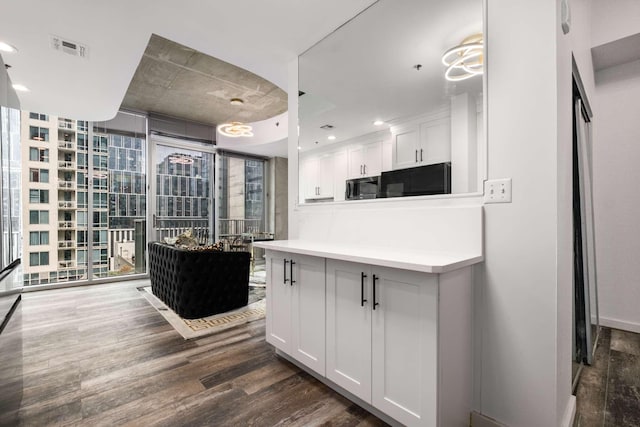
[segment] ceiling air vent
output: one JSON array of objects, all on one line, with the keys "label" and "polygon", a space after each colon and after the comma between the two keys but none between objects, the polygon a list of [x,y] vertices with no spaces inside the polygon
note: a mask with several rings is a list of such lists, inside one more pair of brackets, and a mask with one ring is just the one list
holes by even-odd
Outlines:
[{"label": "ceiling air vent", "polygon": [[327,124],[320,127],[320,128],[325,130],[329,130],[334,128],[334,126],[329,124]]},{"label": "ceiling air vent", "polygon": [[75,56],[86,59],[88,58],[88,47],[85,45],[66,39],[64,39],[58,36],[52,35],[50,37],[51,45],[52,49]]}]

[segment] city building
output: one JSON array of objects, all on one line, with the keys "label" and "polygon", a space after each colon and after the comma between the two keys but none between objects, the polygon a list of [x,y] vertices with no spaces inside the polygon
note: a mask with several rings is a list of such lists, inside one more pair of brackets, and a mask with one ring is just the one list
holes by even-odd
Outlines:
[{"label": "city building", "polygon": [[97,278],[134,272],[134,225],[136,220],[144,220],[146,213],[146,143],[144,137],[116,133],[108,129],[89,129],[94,123],[23,111],[21,115],[22,157],[28,161],[22,171],[23,192],[25,196],[23,253],[25,253],[24,282],[26,286],[88,279],[88,275]]},{"label": "city building", "polygon": [[[212,115],[195,100],[200,96],[218,100],[229,109],[228,120],[251,113],[249,106],[229,105],[230,91],[204,89],[205,84],[234,75],[244,78],[250,73],[225,73],[231,63],[264,77],[288,92],[288,238],[322,242],[326,251],[359,243],[378,249],[386,261],[415,259],[437,245],[443,257],[470,240],[481,248],[481,261],[473,268],[471,295],[459,295],[473,307],[470,311],[431,312],[471,326],[473,342],[451,358],[470,357],[469,371],[453,371],[453,375],[472,375],[472,384],[462,393],[437,402],[443,406],[468,396],[475,426],[573,426],[577,406],[572,385],[575,337],[576,253],[581,250],[575,193],[593,190],[592,208],[598,267],[599,316],[602,324],[629,333],[640,332],[639,288],[637,279],[639,203],[637,193],[640,126],[636,113],[640,108],[640,3],[636,0],[564,0],[398,1],[394,0],[241,2],[222,0],[214,2],[91,2],[82,7],[63,1],[35,2],[3,2],[0,23],[3,41],[18,48],[1,56],[9,65],[5,86],[19,88],[23,107],[62,115],[108,121],[118,110],[141,60],[151,60],[144,47],[158,33],[228,62],[217,68],[220,78],[210,77],[210,62],[196,62],[194,50],[182,49],[177,70],[154,74],[153,86],[134,94],[137,100],[180,85],[173,84],[188,67],[197,71],[188,96],[169,98],[192,120],[202,122]],[[313,98],[312,84],[324,80],[322,74],[304,81],[302,55],[338,28],[356,28],[353,43],[332,43],[325,58],[347,46],[370,51],[367,65],[355,55],[330,64],[349,68],[330,84],[337,94],[357,107],[371,106],[369,92],[354,93],[382,65],[392,65],[398,71],[377,87],[389,98],[377,105],[380,109],[392,103],[391,95],[427,74],[428,63],[441,68],[431,76],[449,90],[466,86],[464,82],[448,82],[440,56],[468,36],[467,26],[455,24],[467,11],[454,10],[432,23],[427,19],[452,4],[480,8],[486,51],[474,54],[485,61],[483,145],[477,147],[485,170],[476,192],[447,197],[299,204],[299,112],[306,101],[321,112],[335,108],[331,99]],[[114,383],[116,367],[94,381],[105,394],[88,396],[96,413],[113,403],[107,416],[129,407],[145,418],[161,413],[180,423],[204,424],[215,410],[238,416],[257,407],[262,415],[278,412],[277,423],[314,421],[326,407],[307,404],[298,412],[290,409],[294,398],[307,398],[322,385],[302,388],[306,374],[269,388],[287,389],[292,393],[282,400],[261,391],[250,396],[230,383],[214,388],[258,361],[233,337],[222,342],[229,348],[240,349],[238,360],[212,359],[194,344],[184,352],[209,366],[185,388],[167,386],[161,379],[182,377],[165,368],[181,369],[190,359],[174,357],[176,347],[190,347],[191,342],[156,345],[158,336],[148,335],[150,349],[139,349],[138,358],[170,355],[160,361],[129,367]],[[60,251],[49,243],[60,236],[59,222],[72,222],[79,210],[59,210],[60,191],[38,181],[25,197],[23,210],[51,216],[37,231],[49,231],[48,239],[36,233],[31,252],[22,256],[38,270],[61,262]],[[30,380],[37,383],[41,370],[60,379],[55,396],[71,400],[44,402],[43,418],[56,408],[62,418],[75,409],[69,422],[82,422],[86,407],[82,392],[79,368],[51,357],[56,373],[36,364],[19,341],[15,358],[24,362]],[[637,396],[639,355],[636,337],[631,353],[608,348],[600,360],[635,360],[634,370],[612,369],[610,381],[594,382],[598,398],[609,397],[616,387],[636,394],[606,408],[626,414],[626,422],[599,422],[592,425],[640,425]],[[41,169],[53,152],[56,169],[49,168],[49,180],[66,177],[56,162],[72,162],[75,154],[50,148],[37,128],[27,157],[23,156],[23,168]],[[593,166],[593,180],[579,188],[574,168],[578,129],[592,138],[594,144],[583,151]],[[423,161],[419,135],[443,136],[420,123],[405,140],[405,161]],[[393,45],[371,41],[386,28],[397,23],[407,26],[396,34],[425,34],[420,40]],[[370,28],[359,27],[359,14],[386,5],[391,9]],[[343,399],[334,409],[347,417],[362,410]],[[427,16],[399,14],[413,4],[432,8]],[[389,390],[409,399],[419,395],[397,381]],[[330,135],[320,126],[315,129],[319,146],[341,131],[338,125]],[[96,338],[88,341],[96,354],[114,348]],[[455,347],[457,334],[437,334],[438,343]],[[395,117],[358,116],[363,127]],[[396,353],[398,370],[406,370],[404,362],[416,352]],[[495,205],[494,196],[510,185],[509,199]],[[400,310],[421,304],[409,296],[396,305]],[[117,362],[137,363],[125,348]],[[355,286],[358,309],[365,303],[362,288]],[[456,105],[471,118],[472,101]],[[355,161],[356,175],[365,175],[366,165]],[[449,425],[469,425],[469,413]],[[469,209],[477,213],[468,223],[460,219]],[[98,248],[98,267],[109,264]],[[418,89],[411,91],[416,100],[429,95]],[[165,49],[158,60],[170,70]],[[140,397],[153,384],[157,395]],[[397,323],[408,331],[419,322]],[[373,320],[362,336],[373,336]],[[98,197],[97,212],[109,206]],[[400,60],[388,59],[395,51],[404,54]],[[190,385],[195,395],[181,396]],[[158,377],[147,378],[152,366]],[[8,381],[10,394],[18,388]],[[292,282],[283,288],[296,292]],[[58,127],[48,138],[60,136]],[[28,334],[29,324],[18,324]]]}]

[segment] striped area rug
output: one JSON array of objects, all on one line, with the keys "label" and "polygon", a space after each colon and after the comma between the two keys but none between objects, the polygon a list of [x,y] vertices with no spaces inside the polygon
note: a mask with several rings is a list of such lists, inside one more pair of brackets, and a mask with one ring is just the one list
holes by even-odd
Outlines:
[{"label": "striped area rug", "polygon": [[184,319],[180,317],[153,294],[150,286],[139,288],[144,297],[171,325],[185,340],[202,337],[211,334],[242,324],[261,319],[265,317],[266,309],[266,304],[264,299],[255,302],[236,310],[207,317],[198,319]]}]

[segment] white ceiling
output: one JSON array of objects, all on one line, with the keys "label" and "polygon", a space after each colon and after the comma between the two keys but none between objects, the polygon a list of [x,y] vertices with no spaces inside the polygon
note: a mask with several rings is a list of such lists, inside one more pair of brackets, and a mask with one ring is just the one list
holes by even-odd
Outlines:
[{"label": "white ceiling", "polygon": [[[152,33],[156,34],[248,70],[285,89],[287,85],[287,64],[307,48],[375,1],[373,0],[249,0],[179,1],[165,0],[143,1],[119,0],[102,1],[60,0],[0,0],[0,39],[17,47],[18,53],[2,55],[4,62],[11,65],[9,74],[13,83],[27,86],[31,92],[19,93],[22,108],[26,110],[97,121],[110,119],[116,114]],[[88,59],[82,59],[50,49],[50,35],[54,35],[89,46]]]},{"label": "white ceiling", "polygon": [[599,71],[611,67],[634,61],[640,59],[640,33],[629,36],[591,48],[594,71]]},{"label": "white ceiling", "polygon": [[[304,53],[299,61],[299,87],[305,94],[300,97],[300,145],[303,150],[333,143],[327,140],[330,133],[336,136],[334,144],[362,135],[381,130],[373,125],[373,120],[380,119],[390,125],[410,117],[448,107],[452,95],[467,92],[477,96],[482,92],[482,79],[480,75],[461,82],[448,82],[444,77],[445,68],[441,62],[443,53],[469,36],[483,32],[483,19],[482,0],[384,0],[376,3],[352,21]],[[319,128],[326,123],[335,126],[330,132]],[[413,67],[421,64],[420,71]]]}]

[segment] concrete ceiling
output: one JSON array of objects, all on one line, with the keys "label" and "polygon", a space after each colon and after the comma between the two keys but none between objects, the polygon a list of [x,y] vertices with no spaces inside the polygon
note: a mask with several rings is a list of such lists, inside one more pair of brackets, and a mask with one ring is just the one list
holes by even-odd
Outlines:
[{"label": "concrete ceiling", "polygon": [[[121,107],[139,111],[160,113],[176,117],[213,125],[234,121],[249,123],[264,120],[280,114],[287,110],[287,93],[274,84],[251,72],[160,36],[153,34],[150,39],[125,95]],[[231,98],[241,98],[245,103],[240,106],[230,104]]]}]

